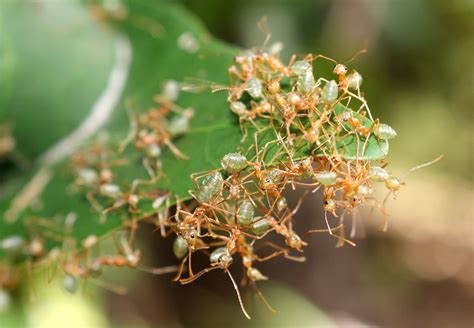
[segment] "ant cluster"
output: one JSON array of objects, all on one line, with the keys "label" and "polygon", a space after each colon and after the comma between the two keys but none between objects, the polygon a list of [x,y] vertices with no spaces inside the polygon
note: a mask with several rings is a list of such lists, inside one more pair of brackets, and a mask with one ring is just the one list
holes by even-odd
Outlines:
[{"label": "ant cluster", "polygon": [[[165,85],[163,94],[156,96],[157,106],[144,113],[137,114],[132,111],[130,100],[125,104],[130,111],[131,123],[130,133],[118,146],[106,135],[102,135],[88,146],[72,155],[70,165],[74,179],[69,191],[83,194],[94,210],[100,214],[100,221],[104,224],[108,215],[125,208],[126,215],[121,217],[122,228],[102,239],[93,233],[83,238],[75,236],[74,228],[78,218],[76,213],[72,212],[64,216],[59,215],[48,219],[34,216],[26,218],[24,222],[28,237],[13,234],[0,241],[0,250],[5,254],[0,269],[0,311],[8,306],[10,295],[9,291],[15,287],[18,268],[17,263],[24,262],[28,271],[46,268],[48,272],[48,280],[52,279],[50,272],[56,273],[58,270],[64,273],[63,287],[71,293],[76,291],[79,279],[90,282],[118,293],[123,293],[124,289],[98,279],[106,267],[125,267],[142,270],[154,274],[161,274],[178,270],[176,265],[162,268],[154,268],[139,264],[141,260],[141,251],[135,247],[135,236],[139,221],[164,222],[170,206],[170,195],[150,187],[162,176],[161,163],[161,151],[166,147],[178,158],[183,159],[188,158],[174,146],[171,139],[187,132],[189,123],[193,113],[193,109],[183,109],[173,103],[178,91],[176,82],[170,81]],[[141,157],[148,178],[142,179],[135,178],[130,184],[124,177],[131,163],[130,154],[124,152],[131,143],[135,152]],[[113,254],[104,254],[103,244],[112,244]],[[141,207],[142,203],[150,204],[153,209],[152,215]]]},{"label": "ant cluster", "polygon": [[[360,90],[362,78],[356,70],[349,73],[345,65],[337,63],[334,68],[335,79],[314,78],[313,62],[320,57],[331,60],[326,57],[309,55],[300,60],[294,55],[286,66],[280,61],[278,52],[247,52],[235,57],[235,63],[228,69],[232,87],[215,87],[214,91],[229,90],[228,99],[231,110],[238,116],[244,146],[250,129],[253,133],[253,143],[244,151],[226,154],[222,159],[220,169],[199,173],[192,176],[195,188],[189,192],[198,204],[191,212],[178,206],[176,215],[167,222],[177,236],[174,243],[174,253],[182,262],[176,280],[186,284],[215,269],[220,269],[228,274],[235,288],[244,316],[250,318],[244,307],[236,284],[229,270],[236,256],[240,257],[244,270],[243,283],[249,282],[256,288],[256,281],[268,279],[255,265],[279,256],[296,261],[304,261],[303,248],[309,244],[301,238],[309,233],[326,232],[339,240],[338,245],[355,244],[344,236],[346,214],[356,216],[358,208],[363,205],[381,209],[386,216],[385,201],[400,188],[403,183],[384,169],[387,163],[382,160],[388,146],[388,140],[396,136],[395,130],[373,118]],[[295,216],[304,198],[322,188],[324,196],[323,204],[327,229],[312,229],[300,235],[295,232]],[[192,255],[198,251],[209,256],[210,265],[197,273],[192,270]],[[284,195],[285,190],[297,188],[305,189],[295,208],[291,209]],[[372,196],[375,182],[383,182],[389,193],[382,205]],[[374,158],[365,155],[368,146],[381,148],[382,157]],[[270,241],[272,233],[284,238],[284,245]],[[339,218],[339,224],[332,228],[327,213]],[[348,107],[352,103],[360,103],[359,107],[355,112]],[[187,262],[187,277],[182,277]],[[258,294],[271,309],[257,288]],[[355,232],[355,225],[353,220],[352,238]]]},{"label": "ant cluster", "polygon": [[[101,214],[101,221],[104,222],[108,214],[125,207],[127,215],[122,221],[122,229],[112,237],[116,252],[112,255],[99,255],[99,238],[92,234],[83,240],[81,247],[67,253],[72,254],[61,267],[66,274],[63,283],[65,289],[73,293],[76,289],[77,278],[89,279],[98,276],[105,267],[127,267],[155,274],[162,274],[177,271],[178,267],[174,265],[161,268],[154,268],[140,264],[142,252],[135,247],[136,233],[139,222],[149,222],[161,228],[161,234],[166,237],[172,196],[153,187],[163,175],[161,157],[165,146],[179,160],[189,160],[188,156],[182,153],[174,144],[172,140],[188,132],[190,120],[195,112],[190,108],[182,108],[174,103],[178,95],[179,87],[175,81],[169,81],[164,85],[163,93],[155,97],[156,106],[143,113],[134,112],[131,100],[126,100],[126,105],[131,121],[129,133],[116,150],[111,147],[104,146],[103,142],[92,145],[88,148],[75,154],[72,158],[72,166],[76,176],[74,188],[82,188],[93,208]],[[142,163],[149,178],[135,178],[128,187],[126,182],[118,180],[129,162],[128,155],[124,152],[131,143],[134,150],[142,159]],[[122,294],[123,289],[95,279],[96,284]],[[91,258],[92,249],[96,249],[96,256]],[[142,202],[147,204],[141,207]],[[152,212],[149,208],[151,204]]]},{"label": "ant cluster", "polygon": [[[310,233],[327,233],[338,240],[338,246],[355,243],[345,237],[346,217],[353,216],[351,238],[355,235],[357,211],[361,206],[380,209],[386,217],[385,202],[402,187],[403,182],[385,170],[387,163],[383,160],[388,148],[388,141],[397,135],[393,128],[374,119],[360,90],[362,79],[361,74],[335,62],[332,80],[314,76],[313,65],[319,58],[334,61],[328,57],[308,55],[300,59],[293,55],[287,66],[281,62],[278,47],[270,47],[268,51],[247,51],[235,57],[235,63],[228,69],[231,87],[215,87],[214,91],[227,90],[230,109],[238,118],[242,135],[240,150],[222,156],[220,168],[191,175],[195,188],[189,191],[192,202],[182,201],[168,192],[157,190],[154,184],[165,175],[162,168],[162,151],[170,150],[177,160],[189,160],[174,144],[172,140],[188,132],[193,110],[182,108],[175,104],[180,85],[172,81],[167,82],[161,95],[155,97],[157,107],[139,114],[133,110],[131,100],[125,102],[131,119],[130,131],[126,138],[115,148],[96,143],[72,156],[71,164],[75,179],[72,189],[82,191],[103,222],[111,212],[126,209],[121,230],[112,234],[115,251],[112,255],[103,255],[99,245],[105,241],[92,234],[79,242],[73,237],[72,230],[76,217],[72,212],[64,218],[64,223],[38,218],[26,220],[31,239],[27,241],[18,236],[11,236],[0,242],[0,248],[10,254],[12,264],[20,253],[36,266],[55,264],[64,274],[63,287],[74,293],[79,278],[96,283],[119,293],[123,292],[122,288],[97,280],[105,267],[127,267],[157,274],[178,272],[174,280],[187,285],[210,271],[221,270],[228,275],[235,289],[244,315],[250,319],[241,299],[239,289],[229,269],[239,257],[243,268],[242,285],[250,284],[269,308],[273,310],[257,287],[256,282],[269,279],[257,266],[261,263],[280,256],[296,262],[304,262],[303,250],[309,243],[303,239]],[[153,268],[141,264],[142,252],[135,247],[136,232],[139,222],[149,222],[155,225],[163,237],[174,235],[173,253],[181,262],[179,266]],[[304,199],[321,189],[323,194],[323,206],[326,228],[297,232],[295,216]],[[131,143],[141,158],[148,177],[137,178],[130,183],[121,180],[130,160],[126,151]],[[199,252],[209,259],[209,265],[196,273],[193,268],[193,258]],[[373,195],[375,183],[383,183],[388,191],[387,197],[380,203]],[[285,195],[296,188],[303,190],[294,209],[289,204]],[[47,239],[63,245],[45,252]],[[339,220],[332,225],[328,213]],[[0,280],[0,292],[7,285]],[[177,207],[171,215],[171,205]],[[424,167],[435,161],[411,169]],[[353,111],[349,106],[359,107]]]}]

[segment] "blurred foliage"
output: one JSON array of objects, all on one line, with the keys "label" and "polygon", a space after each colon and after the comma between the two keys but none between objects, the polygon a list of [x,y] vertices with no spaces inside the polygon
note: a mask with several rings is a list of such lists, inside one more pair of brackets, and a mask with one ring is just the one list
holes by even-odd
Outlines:
[{"label": "blurred foliage", "polygon": [[7,42],[14,65],[7,63],[3,69],[12,71],[11,78],[2,83],[2,89],[7,88],[10,92],[0,98],[1,108],[7,121],[12,123],[17,148],[28,160],[32,161],[61,138],[70,133],[88,114],[100,91],[106,82],[113,63],[114,49],[110,31],[98,28],[86,10],[76,3],[66,5],[44,2],[36,5],[26,3],[14,5],[2,4],[2,27],[0,35]]}]

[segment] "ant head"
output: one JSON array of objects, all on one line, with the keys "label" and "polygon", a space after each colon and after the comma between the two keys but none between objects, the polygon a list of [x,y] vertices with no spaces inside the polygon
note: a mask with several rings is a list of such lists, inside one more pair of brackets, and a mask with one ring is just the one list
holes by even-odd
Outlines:
[{"label": "ant head", "polygon": [[292,232],[289,236],[286,241],[287,245],[299,251],[301,251],[301,247],[309,245],[307,243],[301,240],[301,239],[296,233]]},{"label": "ant head", "polygon": [[333,73],[337,75],[345,75],[347,72],[348,71],[346,66],[342,64],[336,64],[334,68]]},{"label": "ant head", "polygon": [[336,203],[332,198],[327,197],[324,199],[324,203],[323,206],[325,211],[328,212],[333,213],[335,212],[337,208],[337,204]]}]

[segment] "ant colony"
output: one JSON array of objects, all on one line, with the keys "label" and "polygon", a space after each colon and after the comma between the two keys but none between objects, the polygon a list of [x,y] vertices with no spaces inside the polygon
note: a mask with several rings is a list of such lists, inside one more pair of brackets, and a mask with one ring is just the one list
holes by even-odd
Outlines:
[{"label": "ant colony", "polygon": [[[242,132],[242,144],[222,157],[220,166],[191,175],[194,189],[189,191],[191,201],[184,202],[168,191],[155,189],[156,183],[167,176],[162,164],[162,152],[171,151],[177,162],[191,159],[172,142],[175,138],[188,133],[194,112],[192,108],[182,108],[174,103],[182,86],[176,81],[167,81],[160,95],[155,98],[156,107],[138,114],[131,101],[125,102],[131,119],[129,135],[115,149],[98,142],[72,156],[71,167],[75,177],[71,189],[84,193],[92,208],[99,213],[101,222],[106,222],[114,212],[122,211],[126,213],[121,230],[103,238],[91,235],[79,241],[73,238],[71,232],[76,219],[74,213],[52,220],[36,217],[27,220],[29,240],[13,235],[0,242],[0,248],[7,252],[7,263],[14,263],[18,256],[26,257],[30,268],[46,265],[49,273],[59,270],[64,274],[63,283],[65,290],[75,292],[80,278],[121,293],[124,289],[99,280],[105,267],[130,267],[156,274],[176,272],[174,280],[187,285],[210,271],[221,270],[230,278],[244,315],[250,319],[239,293],[239,288],[231,273],[236,263],[243,265],[242,285],[250,284],[269,308],[273,310],[257,287],[256,282],[269,279],[258,267],[259,263],[280,257],[299,262],[306,261],[303,252],[309,243],[303,239],[312,233],[326,233],[337,240],[337,245],[355,245],[351,238],[355,236],[358,210],[363,206],[378,210],[388,219],[385,204],[390,195],[395,195],[404,183],[386,169],[387,162],[383,160],[388,151],[388,141],[396,136],[395,130],[373,117],[361,91],[362,75],[335,61],[333,76],[326,78],[315,76],[313,68],[322,60],[333,60],[323,56],[308,55],[302,58],[293,55],[287,66],[281,62],[278,47],[269,47],[262,50],[245,51],[235,57],[233,65],[228,69],[230,86],[213,86],[213,91],[228,90],[228,108],[236,115]],[[143,221],[153,223],[162,237],[174,236],[173,252],[179,262],[163,268],[152,268],[141,263],[142,253],[135,245],[135,235],[138,224]],[[326,228],[299,232],[295,215],[305,198],[314,197],[319,190],[323,196],[321,219]],[[146,175],[125,188],[120,178],[120,169],[129,159],[124,155],[127,151],[140,156]],[[8,264],[0,267],[0,295],[6,295],[16,277]],[[208,266],[196,270],[191,261],[198,252],[210,259]],[[374,197],[373,190],[378,183],[387,189],[387,196],[381,202]],[[115,251],[105,256],[98,245],[112,238]],[[285,196],[294,191],[299,199],[295,207],[290,206]],[[44,245],[52,240],[59,246],[48,251]],[[346,226],[352,233],[346,238]]]}]

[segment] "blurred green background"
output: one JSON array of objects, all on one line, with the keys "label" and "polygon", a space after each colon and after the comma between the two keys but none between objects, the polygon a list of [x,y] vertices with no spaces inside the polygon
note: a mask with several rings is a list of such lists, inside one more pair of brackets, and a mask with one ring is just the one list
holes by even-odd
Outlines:
[{"label": "blurred green background", "polygon": [[[321,53],[342,62],[364,47],[368,50],[347,65],[359,71],[364,78],[363,89],[372,112],[397,130],[399,136],[392,142],[389,159],[391,172],[402,176],[412,167],[444,154],[444,161],[405,177],[406,185],[388,207],[392,215],[388,232],[382,233],[383,218],[364,216],[356,248],[335,249],[333,240],[323,236],[314,236],[306,254],[309,260],[304,264],[288,263],[281,259],[262,266],[271,278],[271,282],[261,284],[264,293],[278,312],[272,315],[253,295],[252,289],[244,292],[244,300],[252,310],[255,320],[245,323],[230,283],[225,275],[213,272],[191,286],[179,286],[166,277],[155,277],[135,272],[111,272],[110,278],[128,284],[130,291],[129,296],[119,296],[90,288],[86,294],[71,296],[56,288],[44,288],[42,281],[38,282],[36,300],[24,304],[15,315],[22,317],[19,322],[33,327],[92,326],[102,327],[197,326],[207,327],[212,325],[270,327],[336,326],[471,327],[474,323],[474,263],[472,164],[473,157],[472,112],[474,101],[473,67],[474,43],[474,1],[464,0],[346,0],[318,1],[182,0],[182,4],[200,18],[214,36],[243,48],[261,45],[265,36],[257,27],[258,21],[265,15],[273,41],[283,41],[286,61],[291,54]],[[156,261],[172,261],[170,242],[161,240],[147,229],[141,229],[142,242],[155,251]],[[297,219],[305,221],[308,227],[313,226],[309,221],[323,211],[315,204],[305,204]],[[329,70],[332,66],[321,61],[321,70]]]}]

